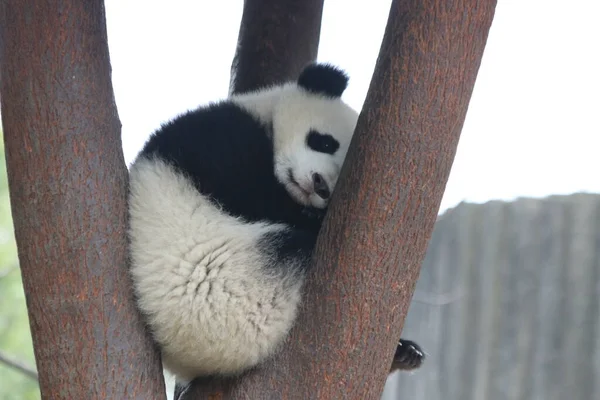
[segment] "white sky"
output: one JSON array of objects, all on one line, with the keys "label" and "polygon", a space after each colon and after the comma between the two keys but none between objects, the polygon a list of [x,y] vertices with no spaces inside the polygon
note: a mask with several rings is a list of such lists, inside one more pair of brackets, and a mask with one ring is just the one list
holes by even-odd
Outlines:
[{"label": "white sky", "polygon": [[[519,196],[540,196],[571,193],[579,191],[600,192],[600,121],[600,25],[597,21],[600,10],[600,2],[596,0],[499,0],[495,16],[452,171],[440,211],[464,201],[482,202],[493,199],[512,199]],[[106,0],[107,20],[115,94],[123,129],[123,142],[126,161],[130,163],[150,133],[166,120],[188,109],[225,97],[228,90],[230,67],[235,48],[243,0],[200,1],[194,0],[151,1]],[[352,106],[360,110],[368,88],[389,11],[390,0],[351,1],[345,0],[326,0],[321,35],[319,60],[332,62],[347,70],[352,81],[343,98]]]}]

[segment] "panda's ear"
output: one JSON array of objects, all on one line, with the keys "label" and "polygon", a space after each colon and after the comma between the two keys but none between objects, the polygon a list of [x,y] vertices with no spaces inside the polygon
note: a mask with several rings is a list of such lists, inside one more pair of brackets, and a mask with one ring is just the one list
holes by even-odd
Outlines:
[{"label": "panda's ear", "polygon": [[310,92],[324,95],[329,97],[340,98],[347,87],[349,78],[344,71],[332,65],[323,63],[314,63],[305,67],[299,77],[297,82],[298,86]]}]

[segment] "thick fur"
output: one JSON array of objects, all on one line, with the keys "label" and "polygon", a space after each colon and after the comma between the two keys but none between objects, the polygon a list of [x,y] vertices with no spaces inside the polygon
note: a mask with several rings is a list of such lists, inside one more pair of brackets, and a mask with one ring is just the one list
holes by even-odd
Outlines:
[{"label": "thick fur", "polygon": [[298,85],[304,89],[316,93],[335,98],[341,96],[347,87],[349,78],[345,73],[333,66],[325,64],[308,65],[301,73],[298,79]]},{"label": "thick fur", "polygon": [[400,339],[394,355],[390,372],[394,372],[400,370],[404,371],[417,369],[422,365],[425,355],[423,351],[418,344],[412,341],[404,339]]},{"label": "thick fur", "polygon": [[[155,339],[162,349],[163,365],[182,382],[200,376],[238,374],[262,362],[281,346],[294,322],[301,297],[302,285],[330,194],[334,188],[356,124],[357,113],[340,100],[341,91],[319,90],[318,66],[312,65],[312,90],[294,82],[242,95],[183,114],[163,126],[150,137],[130,169],[130,229],[131,269],[138,306],[146,317]],[[329,153],[314,150],[325,136],[334,146],[327,146]],[[307,141],[310,131],[317,134],[317,140]],[[324,66],[322,70],[331,76],[333,66]]]},{"label": "thick fur", "polygon": [[[244,109],[268,127],[265,133],[272,139],[272,149],[274,153],[275,173],[278,184],[282,184],[295,201],[301,205],[325,208],[328,202],[314,193],[307,196],[304,192],[309,191],[312,185],[311,173],[317,171],[323,175],[329,187],[334,189],[357,122],[358,114],[338,97],[331,97],[305,90],[294,83],[235,97],[231,101]],[[306,144],[307,135],[311,130],[330,135],[340,144],[334,155],[313,151]],[[291,169],[298,186],[290,182],[288,173]],[[299,186],[306,190],[301,190]]]}]

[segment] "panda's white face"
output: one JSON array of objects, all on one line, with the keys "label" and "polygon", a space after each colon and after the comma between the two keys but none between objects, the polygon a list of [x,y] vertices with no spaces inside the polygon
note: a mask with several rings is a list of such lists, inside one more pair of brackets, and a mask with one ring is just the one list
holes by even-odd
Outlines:
[{"label": "panda's white face", "polygon": [[326,207],[337,182],[356,124],[358,116],[357,112],[347,105],[338,97],[329,97],[302,90],[297,87],[288,87],[281,96],[273,111],[272,120],[275,172],[277,178],[285,187],[291,196],[300,204],[320,208]]},{"label": "panda's white face", "polygon": [[342,101],[341,97],[348,84],[348,77],[342,70],[331,65],[314,63],[305,67],[297,81],[258,90],[250,93],[234,95],[231,100],[255,116],[266,126],[271,126],[274,155],[274,169],[276,177],[298,203],[319,208],[326,208],[336,184],[358,119],[358,113]]}]

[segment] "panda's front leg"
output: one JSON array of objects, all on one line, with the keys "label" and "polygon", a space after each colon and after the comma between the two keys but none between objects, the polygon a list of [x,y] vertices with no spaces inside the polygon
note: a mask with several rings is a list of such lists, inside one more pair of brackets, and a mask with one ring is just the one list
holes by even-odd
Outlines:
[{"label": "panda's front leg", "polygon": [[407,371],[419,368],[422,364],[425,358],[425,354],[419,345],[412,341],[401,338],[398,343],[390,371],[390,373],[399,370]]},{"label": "panda's front leg", "polygon": [[268,254],[272,265],[279,269],[281,272],[287,271],[294,275],[299,272],[303,276],[306,270],[310,265],[310,259],[315,246],[318,232],[310,230],[292,228],[288,226],[282,228],[279,224],[277,227],[269,231],[261,236],[258,241],[258,247],[263,254]]}]

